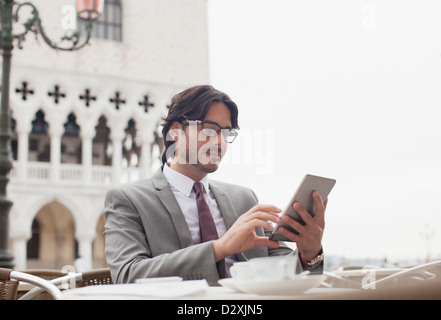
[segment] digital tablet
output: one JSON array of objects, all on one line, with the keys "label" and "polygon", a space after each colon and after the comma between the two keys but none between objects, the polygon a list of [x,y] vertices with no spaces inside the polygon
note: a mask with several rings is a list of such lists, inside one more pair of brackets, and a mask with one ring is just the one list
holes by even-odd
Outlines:
[{"label": "digital tablet", "polygon": [[[315,189],[320,195],[323,201],[325,201],[335,184],[337,180],[307,174],[303,179],[284,211],[283,210],[282,216],[287,215],[303,225],[305,224],[298,213],[293,207],[294,202],[298,202],[313,216],[315,215],[316,207],[312,194]],[[276,225],[270,236],[270,240],[287,241],[291,241],[278,232],[278,228],[282,226],[294,233],[298,235],[298,232],[282,221]]]}]

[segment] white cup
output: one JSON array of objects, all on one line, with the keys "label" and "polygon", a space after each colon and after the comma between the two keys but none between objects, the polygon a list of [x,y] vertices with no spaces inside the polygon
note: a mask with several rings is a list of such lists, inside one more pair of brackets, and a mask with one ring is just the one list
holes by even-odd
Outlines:
[{"label": "white cup", "polygon": [[231,266],[229,270],[230,274],[234,280],[243,281],[249,280],[253,279],[253,273],[251,268],[251,264],[248,262],[236,262]]},{"label": "white cup", "polygon": [[296,275],[296,270],[298,259],[296,256],[279,256],[275,257],[266,257],[256,258],[252,259],[248,262],[251,268],[251,272],[254,279],[274,280],[293,279]]}]

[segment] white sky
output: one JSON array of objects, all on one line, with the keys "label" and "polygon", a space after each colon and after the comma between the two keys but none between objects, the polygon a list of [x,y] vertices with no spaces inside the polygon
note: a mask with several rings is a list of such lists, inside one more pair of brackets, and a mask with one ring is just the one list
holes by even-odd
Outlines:
[{"label": "white sky", "polygon": [[208,0],[211,82],[217,88],[227,93],[239,104],[241,136],[230,149],[229,155],[217,173],[210,177],[252,187],[262,202],[284,207],[305,173],[335,178],[337,183],[330,196],[326,219],[324,246],[327,254],[358,258],[387,258],[391,260],[424,259],[429,252],[431,258],[441,258],[441,149],[441,1],[437,0],[308,0]]}]

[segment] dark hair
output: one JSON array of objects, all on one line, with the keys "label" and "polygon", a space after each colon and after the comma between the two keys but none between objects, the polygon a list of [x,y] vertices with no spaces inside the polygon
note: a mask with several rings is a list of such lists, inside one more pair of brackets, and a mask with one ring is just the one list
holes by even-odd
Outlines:
[{"label": "dark hair", "polygon": [[164,141],[165,148],[162,157],[162,161],[164,164],[167,160],[167,149],[175,142],[171,139],[167,139],[170,127],[174,121],[182,123],[185,120],[204,120],[205,117],[211,104],[215,102],[220,102],[225,104],[229,108],[231,115],[231,121],[233,129],[238,129],[238,109],[236,103],[231,100],[229,96],[224,93],[217,90],[209,85],[203,85],[191,87],[174,96],[171,103],[167,117],[163,119],[163,128],[162,132]]}]

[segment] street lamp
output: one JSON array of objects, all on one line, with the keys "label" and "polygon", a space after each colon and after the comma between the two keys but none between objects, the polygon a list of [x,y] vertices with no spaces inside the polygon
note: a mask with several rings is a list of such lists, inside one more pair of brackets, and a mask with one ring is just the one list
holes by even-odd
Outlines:
[{"label": "street lamp", "polygon": [[97,19],[100,13],[102,13],[104,4],[104,0],[83,0],[81,1],[77,1],[77,10],[79,18],[87,21],[89,20],[93,20],[93,21]]},{"label": "street lamp", "polygon": [[[75,51],[80,49],[89,43],[91,36],[93,24],[98,18],[103,8],[104,0],[77,0],[77,12],[78,18],[85,21],[86,37],[82,43],[78,32],[65,36],[61,38],[61,44],[54,43],[46,34],[42,25],[37,8],[30,2],[17,3],[12,0],[0,0],[0,16],[1,22],[0,47],[2,51],[2,78],[0,120],[0,267],[11,268],[14,266],[12,254],[9,253],[8,242],[9,244],[9,213],[12,203],[7,197],[6,191],[9,180],[9,173],[12,167],[10,151],[10,113],[9,108],[10,76],[12,52],[14,45],[14,40],[17,40],[17,48],[22,49],[22,44],[28,32],[34,33],[36,36],[40,35],[47,44],[52,48],[56,50],[67,51]],[[25,29],[22,33],[13,34],[13,23],[19,21],[19,14],[24,7],[29,7],[31,10],[31,17],[23,25]]]}]

